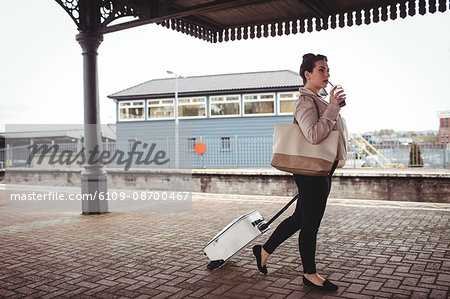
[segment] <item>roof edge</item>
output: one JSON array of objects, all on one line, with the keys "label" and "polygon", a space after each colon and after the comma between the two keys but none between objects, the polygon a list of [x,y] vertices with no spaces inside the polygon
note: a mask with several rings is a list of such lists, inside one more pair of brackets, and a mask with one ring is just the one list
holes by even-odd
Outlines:
[{"label": "roof edge", "polygon": [[[189,76],[185,77],[185,79],[195,78],[210,77],[226,76],[241,75],[255,74],[266,73],[287,72],[297,75],[298,75],[298,73],[291,70],[284,69],[286,70],[278,70],[262,71],[250,72],[228,73],[227,73],[207,75]],[[175,80],[175,78],[171,77],[167,78],[162,78],[152,79],[133,86],[127,88],[114,93],[107,96],[108,98],[112,99],[116,99],[118,98],[113,96],[115,95],[137,87],[141,86],[150,82],[166,80]]]}]

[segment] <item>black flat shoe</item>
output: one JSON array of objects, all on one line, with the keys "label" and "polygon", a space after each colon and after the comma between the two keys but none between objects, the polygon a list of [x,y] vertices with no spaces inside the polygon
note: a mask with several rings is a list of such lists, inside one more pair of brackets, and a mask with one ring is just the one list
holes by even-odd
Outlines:
[{"label": "black flat shoe", "polygon": [[308,286],[316,288],[320,290],[327,291],[334,291],[338,290],[339,287],[336,285],[332,283],[327,279],[324,281],[323,286],[320,286],[315,284],[310,281],[304,276],[303,277],[303,283]]},{"label": "black flat shoe", "polygon": [[265,276],[268,272],[266,266],[261,266],[261,245],[255,245],[253,248],[253,254],[254,254],[256,258],[257,266],[260,272],[262,272]]}]

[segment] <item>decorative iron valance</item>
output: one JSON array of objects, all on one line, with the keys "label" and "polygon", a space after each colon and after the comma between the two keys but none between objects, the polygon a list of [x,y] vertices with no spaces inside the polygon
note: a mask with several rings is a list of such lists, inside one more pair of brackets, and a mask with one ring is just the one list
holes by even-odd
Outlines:
[{"label": "decorative iron valance", "polygon": [[[163,26],[213,43],[227,41],[285,35],[362,25],[412,16],[418,14],[423,15],[427,13],[444,12],[450,9],[450,0],[403,0],[399,1],[371,0],[348,1],[344,0],[327,1],[323,0],[231,0],[227,1],[219,0],[175,0],[169,1],[147,0],[55,0],[67,11],[82,32],[91,33],[91,32],[106,33],[151,23],[156,23]],[[113,21],[126,16],[134,16],[137,20],[111,25]]]}]

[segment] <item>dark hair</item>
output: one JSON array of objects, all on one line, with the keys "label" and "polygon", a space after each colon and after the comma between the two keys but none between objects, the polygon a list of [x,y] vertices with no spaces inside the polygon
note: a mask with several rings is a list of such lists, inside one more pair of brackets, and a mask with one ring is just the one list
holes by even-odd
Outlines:
[{"label": "dark hair", "polygon": [[306,81],[305,71],[312,72],[316,62],[322,60],[327,62],[327,57],[318,53],[317,55],[310,53],[307,54],[303,55],[303,59],[302,64],[301,64],[299,73],[303,80],[303,84],[306,85],[307,79]]}]

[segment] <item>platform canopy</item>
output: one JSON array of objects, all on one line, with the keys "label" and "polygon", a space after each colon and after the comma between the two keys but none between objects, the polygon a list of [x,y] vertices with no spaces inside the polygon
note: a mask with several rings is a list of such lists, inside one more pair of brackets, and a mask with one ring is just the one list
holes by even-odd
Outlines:
[{"label": "platform canopy", "polygon": [[[157,0],[56,0],[69,14],[75,22],[80,32],[89,33],[108,33],[150,23],[156,23],[160,25],[213,43],[232,40],[277,36],[332,29],[373,23],[429,13],[443,12],[449,9],[450,0],[399,0],[395,1],[379,0],[240,0],[171,0],[167,1]],[[134,17],[133,20],[119,23],[115,20],[125,17]]]}]

